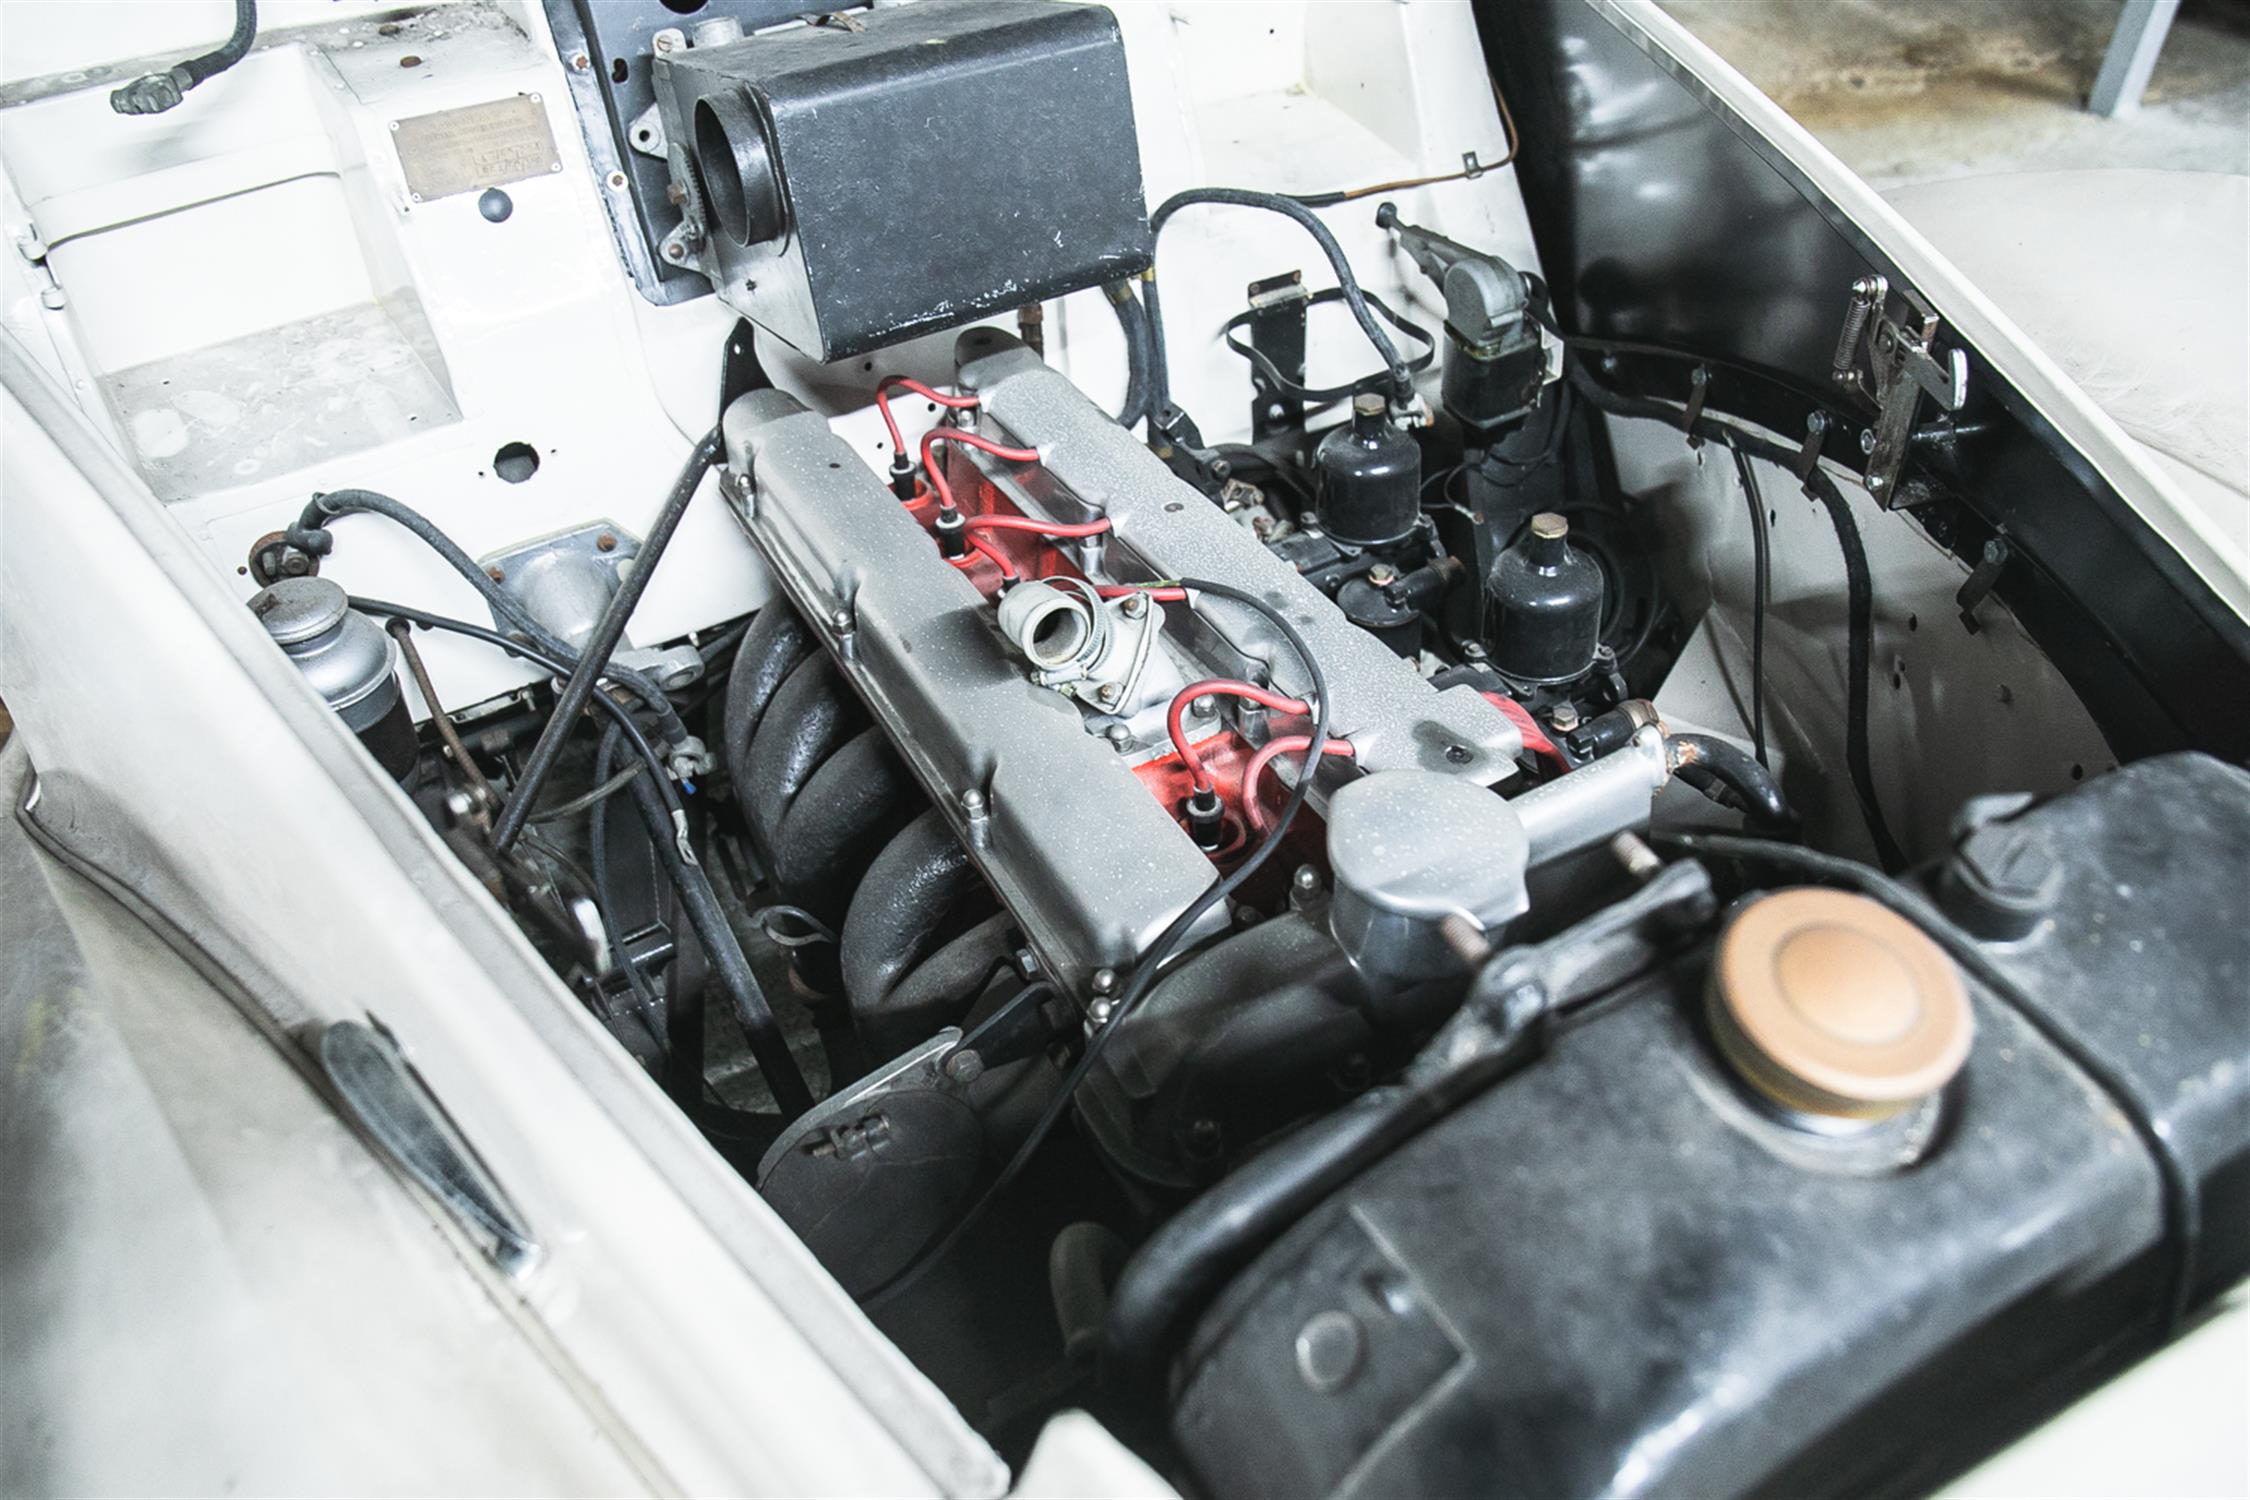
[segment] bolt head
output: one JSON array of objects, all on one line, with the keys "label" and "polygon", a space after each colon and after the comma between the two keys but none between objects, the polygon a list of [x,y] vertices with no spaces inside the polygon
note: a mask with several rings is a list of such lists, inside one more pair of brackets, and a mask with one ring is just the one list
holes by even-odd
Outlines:
[{"label": "bolt head", "polygon": [[961,1048],[950,1055],[945,1062],[944,1071],[948,1079],[956,1083],[966,1085],[974,1082],[985,1072],[982,1057],[973,1049]]},{"label": "bolt head", "polygon": [[1108,995],[1114,992],[1117,984],[1118,976],[1115,970],[1109,967],[1103,967],[1095,970],[1090,977],[1090,988],[1095,995]]},{"label": "bolt head", "polygon": [[495,582],[503,582],[506,576],[504,568],[496,565],[486,568],[487,575]]},{"label": "bolt head", "polygon": [[1861,430],[1858,441],[1862,453],[1872,453],[1876,445],[1876,433],[1870,428]]},{"label": "bolt head", "polygon": [[1136,593],[1126,597],[1122,604],[1122,613],[1129,618],[1138,619],[1146,614],[1148,606],[1148,595]]},{"label": "bolt head", "polygon": [[1105,705],[1116,705],[1122,698],[1122,689],[1117,683],[1107,683],[1099,686],[1096,691],[1096,700]]},{"label": "bolt head", "polygon": [[573,54],[570,59],[570,65],[573,70],[582,72],[590,69],[591,61],[587,53],[581,51]]},{"label": "bolt head", "polygon": [[973,817],[981,816],[987,809],[987,800],[985,794],[979,789],[971,788],[962,793],[960,801],[964,812]]},{"label": "bolt head", "polygon": [[1475,662],[1481,662],[1487,659],[1489,653],[1482,643],[1472,641],[1463,644],[1461,648],[1461,654],[1466,661]]},{"label": "bolt head", "polygon": [[1136,747],[1137,742],[1130,728],[1123,724],[1113,724],[1106,731],[1106,738],[1113,748],[1121,753],[1129,751]]},{"label": "bolt head", "polygon": [[1212,716],[1216,710],[1216,704],[1212,695],[1203,695],[1193,700],[1190,706],[1191,712],[1195,717],[1204,718]]},{"label": "bolt head", "polygon": [[840,608],[830,613],[828,622],[832,630],[840,634],[850,633],[854,627],[854,618],[849,610]]},{"label": "bolt head", "polygon": [[1549,723],[1555,730],[1567,733],[1580,727],[1581,719],[1579,713],[1575,706],[1565,703],[1554,707],[1549,714]]},{"label": "bolt head", "polygon": [[667,258],[676,261],[684,259],[686,254],[685,247],[676,240],[665,245],[664,252]]},{"label": "bolt head", "polygon": [[1370,567],[1366,576],[1369,583],[1379,588],[1387,587],[1396,581],[1397,575],[1395,568],[1386,563],[1377,563]]},{"label": "bolt head", "polygon": [[613,551],[617,545],[617,538],[613,533],[603,532],[597,537],[596,542],[597,549],[603,552]]}]

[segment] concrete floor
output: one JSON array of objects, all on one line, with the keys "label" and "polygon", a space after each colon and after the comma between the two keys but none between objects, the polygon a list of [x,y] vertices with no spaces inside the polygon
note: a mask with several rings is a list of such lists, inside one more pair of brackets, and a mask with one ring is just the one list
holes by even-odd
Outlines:
[{"label": "concrete floor", "polygon": [[2083,105],[2122,7],[2122,0],[1659,0],[1666,9],[1765,91],[1879,190],[1955,177],[2013,171],[2127,167],[2250,173],[2250,4],[2242,0],[2185,0],[2137,115],[2111,120],[2088,114]]}]

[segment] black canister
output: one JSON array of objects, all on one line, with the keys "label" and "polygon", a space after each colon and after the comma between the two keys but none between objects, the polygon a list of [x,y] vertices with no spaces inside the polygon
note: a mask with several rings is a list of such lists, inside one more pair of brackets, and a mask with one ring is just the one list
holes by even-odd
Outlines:
[{"label": "black canister", "polygon": [[1524,536],[1497,557],[1489,578],[1492,665],[1512,680],[1536,684],[1561,683],[1580,677],[1592,666],[1599,641],[1604,591],[1603,574],[1594,559],[1568,545],[1568,521],[1561,515],[1545,511],[1532,517]]},{"label": "black canister", "polygon": [[1317,517],[1324,530],[1337,541],[1354,546],[1374,548],[1393,544],[1412,534],[1419,520],[1420,450],[1412,438],[1389,423],[1385,398],[1370,392],[1354,398],[1351,422],[1330,432],[1318,445],[1315,460],[1318,477]]}]

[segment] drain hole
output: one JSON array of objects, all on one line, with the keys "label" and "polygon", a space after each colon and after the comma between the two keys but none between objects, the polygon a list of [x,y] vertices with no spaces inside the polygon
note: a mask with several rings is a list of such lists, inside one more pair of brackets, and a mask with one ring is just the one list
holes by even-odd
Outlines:
[{"label": "drain hole", "polygon": [[517,441],[505,444],[495,452],[491,470],[504,481],[514,484],[525,482],[537,472],[540,462],[536,449],[528,443]]}]

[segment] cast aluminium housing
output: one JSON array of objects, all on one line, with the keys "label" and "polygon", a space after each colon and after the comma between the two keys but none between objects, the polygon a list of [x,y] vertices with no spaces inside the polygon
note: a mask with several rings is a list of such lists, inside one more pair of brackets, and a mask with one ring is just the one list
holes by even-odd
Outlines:
[{"label": "cast aluminium housing", "polygon": [[[782,586],[825,643],[1017,919],[1051,974],[1080,994],[1094,970],[1128,966],[1213,880],[1212,865],[1120,756],[1067,699],[1034,684],[993,623],[991,606],[825,419],[771,389],[742,396],[725,413],[724,432],[739,515]],[[1101,576],[1130,581],[1186,573],[1254,590],[1285,612],[1319,655],[1331,693],[1333,732],[1351,737],[1362,770],[1419,768],[1485,786],[1515,772],[1516,728],[1470,690],[1438,691],[1167,468],[1064,379],[1002,333],[981,328],[964,335],[964,383],[985,393],[990,414],[1044,455],[1026,490],[999,473],[987,474],[1029,514],[1111,521],[1107,547],[1079,558]],[[1299,697],[1310,688],[1302,666],[1255,611],[1207,597],[1167,621],[1213,675],[1260,677]]]}]

